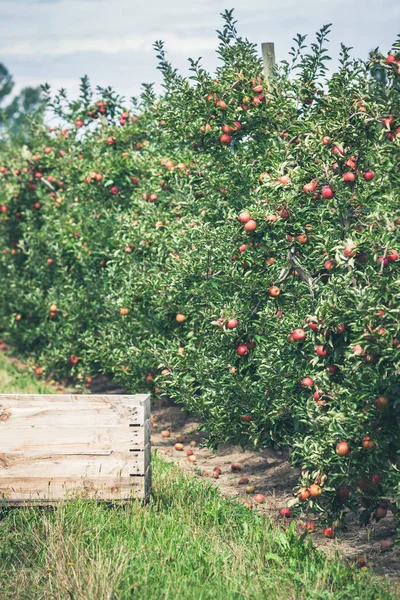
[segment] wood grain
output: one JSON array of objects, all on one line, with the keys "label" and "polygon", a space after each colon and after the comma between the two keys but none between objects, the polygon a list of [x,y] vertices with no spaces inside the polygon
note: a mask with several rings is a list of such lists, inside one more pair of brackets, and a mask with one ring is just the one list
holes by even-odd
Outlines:
[{"label": "wood grain", "polygon": [[150,401],[147,395],[128,396],[109,395],[4,395],[0,396],[0,496],[11,502],[49,502],[76,497],[95,498],[107,500],[127,500],[133,497],[147,498],[150,492],[151,480],[150,423],[149,425]]}]

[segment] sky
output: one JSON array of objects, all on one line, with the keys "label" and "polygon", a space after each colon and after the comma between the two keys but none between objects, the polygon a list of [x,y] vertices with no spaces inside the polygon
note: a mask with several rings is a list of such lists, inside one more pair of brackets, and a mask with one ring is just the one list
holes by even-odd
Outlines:
[{"label": "sky", "polygon": [[330,37],[330,55],[337,56],[341,42],[353,47],[355,57],[367,58],[368,52],[378,46],[386,53],[400,32],[400,0],[311,0],[50,0],[0,0],[0,59],[14,76],[16,92],[23,87],[49,83],[54,91],[64,86],[72,99],[77,94],[80,77],[87,74],[94,85],[111,86],[118,92],[128,97],[139,94],[141,82],[154,82],[160,90],[160,75],[156,69],[157,61],[152,45],[155,40],[164,40],[170,62],[182,73],[188,74],[188,57],[196,59],[201,56],[203,65],[210,70],[216,69],[218,59],[215,53],[217,42],[216,30],[222,27],[221,12],[234,7],[240,35],[259,45],[263,42],[274,42],[277,61],[285,59],[295,33],[308,34],[310,40],[322,24],[333,23],[333,29]]}]

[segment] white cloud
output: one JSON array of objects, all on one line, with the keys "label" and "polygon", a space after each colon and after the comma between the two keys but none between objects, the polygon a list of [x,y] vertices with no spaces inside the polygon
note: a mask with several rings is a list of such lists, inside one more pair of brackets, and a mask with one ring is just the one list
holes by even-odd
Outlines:
[{"label": "white cloud", "polygon": [[111,54],[117,54],[130,52],[137,53],[148,53],[153,52],[153,41],[162,39],[170,52],[187,56],[195,47],[197,52],[202,52],[214,49],[216,45],[215,36],[205,37],[193,37],[187,38],[163,32],[157,32],[149,34],[133,35],[129,37],[112,40],[106,37],[99,37],[91,39],[61,39],[56,40],[46,39],[35,41],[17,41],[9,43],[0,43],[0,56],[29,57],[34,53],[35,57],[55,57],[86,53]]}]

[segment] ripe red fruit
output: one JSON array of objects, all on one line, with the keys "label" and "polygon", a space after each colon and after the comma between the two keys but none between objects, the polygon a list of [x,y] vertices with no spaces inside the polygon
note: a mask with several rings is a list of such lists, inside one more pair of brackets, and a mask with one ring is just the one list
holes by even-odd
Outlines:
[{"label": "ripe red fruit", "polygon": [[244,229],[248,232],[253,231],[256,229],[257,225],[256,221],[255,221],[251,219],[244,225]]},{"label": "ripe red fruit", "polygon": [[0,212],[2,213],[6,213],[7,211],[7,206],[3,204],[3,205],[0,206]]},{"label": "ripe red fruit", "polygon": [[334,539],[335,537],[335,531],[333,527],[328,527],[324,529],[324,536],[330,539]]},{"label": "ripe red fruit", "polygon": [[379,473],[374,473],[371,478],[371,482],[375,485],[378,485],[380,483],[381,479]]},{"label": "ripe red fruit", "polygon": [[106,138],[106,141],[108,145],[114,145],[116,142],[115,138],[114,138],[110,136]]},{"label": "ripe red fruit", "polygon": [[232,463],[231,466],[231,471],[233,472],[237,472],[242,470],[242,465],[241,465],[237,463]]},{"label": "ripe red fruit", "polygon": [[374,404],[377,410],[380,411],[384,411],[389,405],[389,399],[385,396],[381,396],[377,398],[376,398],[374,402]]},{"label": "ripe red fruit", "polygon": [[232,136],[231,136],[227,134],[222,134],[220,138],[220,142],[223,144],[230,144],[232,141]]},{"label": "ripe red fruit", "polygon": [[47,264],[49,265],[53,265],[54,263],[54,259],[50,258],[49,257],[46,261]]},{"label": "ripe red fruit", "polygon": [[354,257],[356,253],[357,246],[353,242],[349,242],[346,246],[344,252],[345,256],[349,258]]},{"label": "ripe red fruit", "polygon": [[269,295],[272,297],[276,297],[280,295],[280,291],[281,291],[279,287],[275,286],[271,286],[269,289]]},{"label": "ripe red fruit", "polygon": [[238,481],[238,485],[247,485],[249,483],[249,479],[245,477],[244,478],[240,478]]},{"label": "ripe red fruit", "polygon": [[365,352],[363,348],[358,344],[354,346],[353,350],[353,354],[354,354],[357,356],[364,356],[365,354]]},{"label": "ripe red fruit", "polygon": [[304,377],[301,382],[301,386],[304,388],[309,388],[313,386],[314,382],[312,378],[310,377]]},{"label": "ripe red fruit", "polygon": [[321,495],[322,493],[322,489],[319,485],[315,484],[311,484],[309,487],[309,492],[311,497],[314,498],[315,498]]},{"label": "ripe red fruit", "polygon": [[240,253],[244,252],[247,248],[248,247],[244,244],[239,247],[239,251]]},{"label": "ripe red fruit", "polygon": [[345,329],[345,325],[343,324],[341,324],[335,327],[335,331],[337,334],[341,334],[344,333]]},{"label": "ripe red fruit", "polygon": [[375,511],[374,516],[376,520],[377,521],[378,521],[386,517],[387,515],[387,509],[383,507],[379,506],[378,506]]},{"label": "ripe red fruit", "polygon": [[396,56],[391,54],[387,56],[386,60],[386,64],[390,65],[396,62]]},{"label": "ripe red fruit", "polygon": [[343,176],[343,181],[347,183],[351,183],[355,181],[356,177],[354,173],[350,172],[345,172]]},{"label": "ripe red fruit", "polygon": [[325,145],[330,145],[332,142],[332,138],[328,136],[324,136],[322,139],[322,143]]},{"label": "ripe red fruit", "polygon": [[232,127],[226,124],[224,124],[221,128],[222,132],[228,134],[230,133],[232,129],[230,128]]},{"label": "ripe red fruit", "polygon": [[300,328],[296,328],[292,333],[293,340],[297,342],[300,341],[300,342],[305,340],[306,338],[306,334],[304,330]]},{"label": "ripe red fruit", "polygon": [[250,215],[248,212],[244,211],[239,214],[238,219],[244,224],[245,224],[250,221]]},{"label": "ripe red fruit", "polygon": [[238,121],[234,121],[233,124],[236,130],[238,130],[238,131],[242,129],[242,124]]},{"label": "ripe red fruit", "polygon": [[241,421],[246,423],[252,421],[253,417],[250,415],[245,415],[241,417]]},{"label": "ripe red fruit", "polygon": [[336,453],[340,456],[348,456],[349,452],[350,454],[350,449],[348,443],[344,441],[340,442],[336,445]]},{"label": "ripe red fruit", "polygon": [[176,443],[174,447],[175,449],[175,450],[179,451],[183,451],[184,450],[184,446],[183,443]]},{"label": "ripe red fruit", "polygon": [[118,187],[116,186],[112,186],[110,189],[110,193],[113,195],[117,195],[119,191]]},{"label": "ripe red fruit", "polygon": [[253,500],[257,503],[264,503],[265,499],[264,495],[260,493],[257,493],[253,498]]},{"label": "ripe red fruit", "polygon": [[72,366],[77,365],[79,361],[79,357],[75,355],[74,355],[69,358],[68,363]]},{"label": "ripe red fruit", "polygon": [[75,126],[78,128],[82,127],[84,124],[82,120],[78,119],[77,121],[76,119]]},{"label": "ripe red fruit", "polygon": [[316,191],[316,187],[315,183],[311,182],[306,184],[303,186],[303,192],[307,193],[314,192]]},{"label": "ripe red fruit", "polygon": [[329,185],[325,186],[324,186],[321,191],[322,198],[326,199],[330,199],[333,198],[334,194],[333,190],[332,189]]},{"label": "ripe red fruit", "polygon": [[350,491],[348,487],[347,486],[343,486],[338,490],[337,494],[338,496],[342,501],[347,499],[349,497],[350,493]]},{"label": "ripe red fruit", "polygon": [[243,356],[247,355],[249,351],[247,345],[246,345],[242,344],[244,345],[239,345],[237,348],[237,353],[239,356]]},{"label": "ripe red fruit", "polygon": [[332,151],[334,155],[339,155],[343,156],[344,154],[344,149],[341,147],[337,145],[335,145]]},{"label": "ripe red fruit", "polygon": [[387,253],[387,259],[389,262],[393,262],[398,260],[399,259],[399,255],[397,251],[393,249],[389,249]]},{"label": "ripe red fruit", "polygon": [[383,264],[383,267],[386,268],[389,264],[389,259],[387,257],[380,256],[377,260],[378,264]]},{"label": "ripe red fruit", "polygon": [[301,502],[305,502],[309,499],[310,495],[310,492],[304,487],[303,487],[299,489],[298,493],[299,501]]},{"label": "ripe red fruit", "polygon": [[237,327],[238,323],[237,319],[233,318],[232,318],[230,319],[229,319],[226,325],[228,329],[233,329]]},{"label": "ripe red fruit", "polygon": [[365,181],[370,181],[374,179],[375,175],[374,171],[370,170],[363,173],[363,177]]},{"label": "ripe red fruit", "polygon": [[283,219],[287,219],[290,215],[290,211],[288,209],[284,208],[279,211],[280,218],[281,217]]},{"label": "ripe red fruit", "polygon": [[289,508],[285,507],[280,510],[280,516],[286,518],[290,518],[292,513],[291,514],[291,510]]},{"label": "ripe red fruit", "polygon": [[331,271],[335,268],[336,264],[334,260],[330,259],[329,259],[324,262],[324,267],[327,271]]},{"label": "ripe red fruit", "polygon": [[328,353],[328,350],[322,345],[320,345],[316,347],[316,354],[322,357],[326,357]]},{"label": "ripe red fruit", "polygon": [[309,239],[307,235],[305,234],[301,234],[297,236],[297,239],[299,243],[303,244],[307,243]]},{"label": "ripe red fruit", "polygon": [[367,450],[374,450],[375,448],[375,443],[371,438],[370,436],[365,436],[362,441],[362,447]]}]

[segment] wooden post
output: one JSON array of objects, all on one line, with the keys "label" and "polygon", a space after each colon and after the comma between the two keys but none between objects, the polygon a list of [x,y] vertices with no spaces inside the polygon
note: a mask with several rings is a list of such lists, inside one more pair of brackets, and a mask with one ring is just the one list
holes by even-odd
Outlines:
[{"label": "wooden post", "polygon": [[264,74],[265,80],[267,83],[271,76],[275,63],[275,52],[274,43],[267,42],[262,44],[262,55],[264,67]]}]

